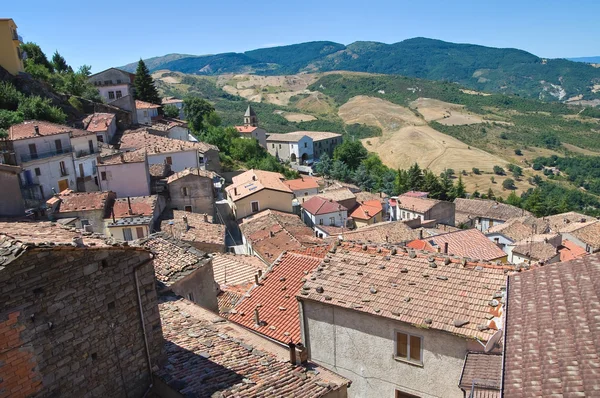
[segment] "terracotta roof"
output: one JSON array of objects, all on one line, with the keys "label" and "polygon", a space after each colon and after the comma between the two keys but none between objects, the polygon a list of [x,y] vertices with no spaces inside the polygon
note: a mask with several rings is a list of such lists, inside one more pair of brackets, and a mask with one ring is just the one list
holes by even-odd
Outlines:
[{"label": "terracotta roof", "polygon": [[323,241],[315,237],[313,230],[305,225],[298,215],[269,210],[265,210],[243,220],[240,226],[241,231],[252,246],[253,250],[260,254],[263,260],[270,263],[279,257],[284,251],[301,249],[308,245],[321,244]]},{"label": "terracotta roof", "polygon": [[116,115],[109,113],[95,113],[90,115],[83,120],[85,127],[86,125],[86,130],[90,132],[100,132],[107,131],[110,125],[116,117]]},{"label": "terracotta roof", "polygon": [[538,219],[532,216],[523,216],[525,217],[513,218],[501,224],[494,225],[486,231],[486,236],[496,233],[500,234],[510,239],[514,242],[524,239],[532,235],[546,233],[549,229],[547,223],[540,219]]},{"label": "terracotta roof", "polygon": [[162,98],[161,102],[163,105],[166,104],[172,104],[183,103],[184,101],[175,97],[165,97],[163,98]]},{"label": "terracotta roof", "polygon": [[335,202],[330,199],[328,200],[319,196],[314,196],[308,200],[302,203],[302,208],[308,212],[313,215],[319,215],[326,214],[335,213],[343,211],[347,211],[347,208]]},{"label": "terracotta roof", "polygon": [[150,109],[159,108],[162,106],[143,101],[139,100],[135,100],[135,103],[136,109]]},{"label": "terracotta roof", "polygon": [[551,231],[556,232],[562,232],[566,229],[569,230],[576,229],[576,226],[592,221],[596,221],[597,219],[593,217],[580,213],[574,212],[567,212],[554,215],[543,217],[543,220],[549,224]]},{"label": "terracotta roof", "polygon": [[[249,296],[241,299],[230,313],[228,319],[276,340],[284,344],[291,342],[297,343],[301,342],[299,310],[295,295],[299,290],[308,274],[321,263],[322,258],[295,253],[285,253],[273,265],[271,269],[264,275],[259,284],[249,292]],[[256,326],[254,314],[257,307],[259,312],[260,324]]]},{"label": "terracotta roof", "polygon": [[172,297],[158,304],[165,343],[164,352],[166,359],[154,374],[182,396],[195,397],[321,397],[349,383],[349,381],[315,364],[309,363],[308,367],[290,365],[288,350],[238,326],[226,321],[212,313],[184,299]]},{"label": "terracotta roof", "polygon": [[156,279],[165,286],[169,286],[193,273],[208,264],[210,260],[206,254],[183,242],[177,240],[168,234],[162,233],[157,233],[135,242],[134,244],[141,246],[151,251],[155,256],[153,263],[155,271]]},{"label": "terracotta roof", "polygon": [[599,366],[600,362],[600,253],[562,263],[554,264],[509,276],[504,351],[503,396],[508,397],[551,397],[598,396],[600,392]]},{"label": "terracotta roof", "polygon": [[235,305],[242,297],[245,292],[226,290],[222,290],[217,294],[217,298],[218,308],[219,314],[226,315]]},{"label": "terracotta roof", "polygon": [[146,161],[146,154],[144,150],[137,150],[130,152],[123,152],[108,156],[100,158],[99,165],[114,165],[130,163],[138,163]]},{"label": "terracotta roof", "polygon": [[446,243],[448,243],[448,254],[461,257],[466,257],[472,259],[477,259],[483,261],[492,261],[508,255],[493,242],[477,229],[466,229],[442,234],[423,239],[435,251],[438,247],[443,253]]},{"label": "terracotta roof", "polygon": [[52,123],[45,121],[30,120],[9,127],[8,135],[8,139],[12,141],[17,140],[32,138],[36,137],[35,126],[38,126],[39,136],[49,136],[68,133],[73,137],[83,136],[93,134],[90,132],[63,125]]},{"label": "terracotta roof", "polygon": [[327,199],[331,199],[336,202],[354,199],[356,198],[355,194],[351,192],[348,188],[338,188],[340,189],[329,190],[325,190],[322,192],[315,195],[311,195],[302,197],[303,201],[305,202],[314,196],[318,196]]},{"label": "terracotta roof", "polygon": [[[157,201],[157,195],[152,195],[150,196],[142,196],[116,199],[112,210],[114,214],[115,218],[120,218],[131,217],[132,215],[141,216],[153,216]],[[131,215],[129,212],[129,202],[131,205]]]},{"label": "terracotta roof", "polygon": [[251,126],[235,126],[236,129],[239,133],[246,134],[250,133],[257,129],[259,127]]},{"label": "terracotta roof", "polygon": [[406,197],[423,198],[427,198],[427,197],[429,193],[428,192],[416,191],[408,191],[401,195]]},{"label": "terracotta roof", "polygon": [[213,255],[213,271],[215,280],[221,287],[232,286],[243,284],[254,283],[254,277],[259,271],[266,271],[267,265],[256,256],[217,253]]},{"label": "terracotta roof", "polygon": [[229,186],[225,189],[228,195],[235,201],[239,200],[262,190],[267,189],[285,192],[292,194],[292,192],[282,181],[286,178],[279,173],[251,169],[237,176],[233,177],[233,184]]},{"label": "terracotta roof", "polygon": [[272,133],[267,136],[267,142],[297,142],[301,140],[303,136],[289,133],[280,134],[278,133]]},{"label": "terracotta roof", "polygon": [[570,234],[582,242],[590,246],[595,250],[600,249],[600,221],[598,221],[587,225],[574,231],[570,232]]},{"label": "terracotta roof", "polygon": [[151,129],[156,130],[163,131],[167,131],[173,128],[177,127],[188,128],[188,125],[186,121],[181,120],[173,118],[168,118],[163,116],[162,118],[158,119],[152,120],[152,125]]},{"label": "terracotta roof", "polygon": [[384,194],[385,193],[379,194],[362,191],[363,192],[359,192],[355,193],[355,194],[357,201],[361,202],[366,201],[378,201],[382,203],[382,204],[385,203],[385,198],[388,196]]},{"label": "terracotta roof", "polygon": [[339,227],[340,226],[322,225],[315,225],[314,228],[325,232],[329,235],[331,239],[338,239],[338,236],[345,232],[349,232],[351,231],[347,228]]},{"label": "terracotta roof", "polygon": [[432,209],[436,205],[442,201],[433,199],[401,195],[397,200],[397,208],[413,211],[420,213],[424,213]]},{"label": "terracotta roof", "polygon": [[522,255],[528,257],[533,260],[542,261],[547,261],[557,256],[559,250],[555,246],[548,242],[547,239],[556,238],[557,235],[544,234],[540,235],[535,235],[514,243],[512,253]]},{"label": "terracotta roof", "polygon": [[560,262],[568,261],[587,255],[587,253],[584,249],[572,242],[567,239],[563,239],[561,246],[557,247],[560,254]]},{"label": "terracotta roof", "polygon": [[387,221],[385,222],[375,223],[375,224],[350,231],[346,230],[344,233],[344,240],[349,241],[356,241],[381,244],[398,244],[410,241],[418,237],[418,232],[412,229],[402,222],[398,221]]},{"label": "terracotta roof", "polygon": [[157,164],[153,164],[149,165],[149,173],[151,177],[158,178],[164,178],[168,176],[172,173],[170,165],[165,163],[155,163]]},{"label": "terracotta roof", "polygon": [[111,195],[115,197],[114,193],[108,191],[102,192],[75,192],[69,189],[68,189],[57,195],[60,200],[60,205],[54,213],[62,213],[80,211],[85,211],[102,210],[106,209],[107,201]]},{"label": "terracotta roof", "polygon": [[371,201],[359,202],[357,203],[350,213],[349,216],[355,219],[369,220],[377,215],[383,211],[383,209],[380,200],[369,200]]},{"label": "terracotta roof", "polygon": [[318,183],[316,178],[310,177],[302,177],[300,178],[291,180],[287,180],[283,181],[285,185],[287,185],[290,190],[294,191],[299,190],[314,189],[318,189],[319,187]]},{"label": "terracotta roof", "polygon": [[127,133],[122,136],[120,147],[122,149],[144,149],[148,155],[196,150],[201,152],[205,152],[209,150],[219,150],[216,146],[201,142],[195,142],[178,140],[151,134],[146,131],[138,131]]},{"label": "terracotta roof", "polygon": [[459,384],[469,395],[472,388],[478,390],[472,398],[479,397],[500,397],[502,370],[502,355],[498,354],[488,354],[481,352],[469,352],[466,356]]},{"label": "terracotta roof", "polygon": [[432,246],[425,240],[414,240],[406,244],[406,247],[417,250],[434,252],[436,251],[433,246]]},{"label": "terracotta roof", "polygon": [[322,190],[326,192],[345,188],[350,190],[353,193],[357,193],[362,191],[357,185],[336,180],[335,180],[327,182],[328,185]]},{"label": "terracotta roof", "polygon": [[508,219],[530,215],[532,214],[520,208],[510,205],[492,200],[478,199],[470,199],[458,198],[454,200],[456,212],[466,213],[475,217],[482,217],[497,220],[507,221]]},{"label": "terracotta roof", "polygon": [[190,175],[195,176],[208,178],[212,179],[219,176],[213,171],[205,170],[197,168],[187,168],[183,170],[172,175],[167,178],[167,183],[171,183],[179,179]]},{"label": "terracotta roof", "polygon": [[[204,214],[184,212],[186,211],[173,210],[173,220],[161,220],[161,230],[170,233],[177,238],[183,241],[189,242],[206,243],[221,245],[225,245],[225,226],[221,224],[214,224],[212,218],[207,215],[207,221],[204,221]],[[187,228],[183,220],[184,215],[187,219],[189,228]]]},{"label": "terracotta roof", "polygon": [[313,300],[328,305],[338,306],[376,316],[380,316],[422,327],[440,330],[469,338],[477,338],[486,342],[499,324],[502,311],[499,299],[505,286],[505,270],[511,267],[491,266],[475,263],[468,263],[464,266],[456,259],[432,255],[409,254],[397,249],[386,250],[380,247],[370,250],[368,245],[344,244],[333,253],[328,254],[318,270],[307,281],[297,297],[302,300]]},{"label": "terracotta roof", "polygon": [[342,134],[330,132],[312,131],[296,131],[294,132],[287,133],[287,135],[295,135],[299,137],[306,136],[310,137],[314,141],[318,141],[328,139],[337,138],[341,138]]}]

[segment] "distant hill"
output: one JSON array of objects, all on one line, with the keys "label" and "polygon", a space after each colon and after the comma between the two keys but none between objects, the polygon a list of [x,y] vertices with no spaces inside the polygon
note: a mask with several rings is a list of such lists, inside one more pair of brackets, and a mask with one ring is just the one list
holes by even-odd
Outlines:
[{"label": "distant hill", "polygon": [[[149,58],[144,60],[145,64],[150,70],[154,70],[161,69],[162,64],[183,58],[194,57],[194,55],[173,53],[162,56]],[[135,73],[137,67],[138,61],[136,61],[119,68],[129,72]]]},{"label": "distant hill", "polygon": [[600,64],[600,56],[594,56],[590,57],[582,57],[572,58],[568,58],[568,60],[577,62],[592,63],[596,64]]},{"label": "distant hill", "polygon": [[[543,59],[522,50],[508,48],[504,49],[468,44],[459,44],[424,38],[413,38],[398,43],[390,44],[375,42],[356,42],[347,46],[329,41],[321,41],[253,50],[242,53],[228,53],[200,56],[190,56],[175,54],[149,59],[147,63],[151,71],[162,69],[202,75],[215,75],[227,73],[252,73],[266,75],[275,75],[342,70],[386,74],[392,74],[458,83],[474,90],[505,93],[546,100],[563,100],[580,94],[585,99],[600,98],[600,93],[592,92],[593,84],[600,84],[600,70],[584,63],[560,59]],[[135,64],[129,64],[124,69],[133,70]]]}]

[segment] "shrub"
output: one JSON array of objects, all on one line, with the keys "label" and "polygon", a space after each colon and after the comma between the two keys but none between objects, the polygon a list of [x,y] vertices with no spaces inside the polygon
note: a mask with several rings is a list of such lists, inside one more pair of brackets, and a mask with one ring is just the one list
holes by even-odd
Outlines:
[{"label": "shrub", "polygon": [[509,179],[504,180],[502,184],[503,188],[508,190],[512,190],[516,189],[515,183],[513,179],[507,178]]},{"label": "shrub", "polygon": [[20,112],[16,111],[11,111],[3,109],[0,109],[0,129],[7,129],[12,125],[21,123],[23,120],[23,116]]},{"label": "shrub", "polygon": [[74,108],[81,112],[83,112],[83,106],[81,102],[77,97],[71,96],[68,101]]},{"label": "shrub", "polygon": [[13,111],[17,110],[20,101],[23,95],[9,82],[0,81],[0,108]]},{"label": "shrub", "polygon": [[520,156],[522,156],[523,155],[521,149],[515,149],[514,151],[515,155]]},{"label": "shrub", "polygon": [[64,123],[66,119],[65,113],[59,108],[52,105],[50,99],[42,99],[40,96],[24,97],[19,104],[18,111],[21,112],[25,120],[32,119],[44,120],[56,123]]},{"label": "shrub", "polygon": [[473,169],[472,167],[472,172],[477,175],[480,175],[481,173],[480,169],[474,167]]},{"label": "shrub", "polygon": [[496,165],[496,166],[493,167],[493,172],[498,175],[503,175],[505,174],[505,170],[501,167]]}]

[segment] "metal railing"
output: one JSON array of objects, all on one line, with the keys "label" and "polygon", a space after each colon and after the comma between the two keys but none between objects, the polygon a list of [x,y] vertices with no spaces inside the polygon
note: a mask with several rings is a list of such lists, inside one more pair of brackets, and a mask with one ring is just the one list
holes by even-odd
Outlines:
[{"label": "metal railing", "polygon": [[98,151],[80,150],[75,153],[76,158],[84,157],[87,156],[98,153],[96,152]]},{"label": "metal railing", "polygon": [[69,146],[65,146],[60,150],[56,150],[40,152],[35,153],[23,154],[19,155],[22,162],[28,162],[34,160],[41,159],[67,154],[72,152],[72,148]]}]

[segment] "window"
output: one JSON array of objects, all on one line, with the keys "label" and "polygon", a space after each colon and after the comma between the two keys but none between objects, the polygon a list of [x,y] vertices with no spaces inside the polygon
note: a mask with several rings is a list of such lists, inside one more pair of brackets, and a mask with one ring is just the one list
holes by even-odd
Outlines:
[{"label": "window", "polygon": [[252,213],[257,213],[259,210],[259,203],[258,201],[255,201],[251,202],[251,209]]},{"label": "window", "polygon": [[304,196],[308,196],[308,192],[304,192]]},{"label": "window", "polygon": [[493,227],[494,223],[494,220],[490,219],[489,222],[489,228]]},{"label": "window", "polygon": [[94,153],[94,149],[93,140],[88,140],[89,151],[91,155],[92,154]]},{"label": "window", "polygon": [[330,226],[335,226],[335,217],[331,217],[329,218],[330,222]]},{"label": "window", "polygon": [[112,84],[112,80],[105,80],[104,83],[105,85],[109,85]]},{"label": "window", "polygon": [[184,207],[184,211],[192,213],[191,212],[193,211],[192,206],[188,205],[185,205]]},{"label": "window", "polygon": [[199,155],[199,164],[203,165],[205,163],[204,156]]},{"label": "window", "polygon": [[323,225],[323,220],[321,217],[319,220],[319,225]]},{"label": "window", "polygon": [[36,176],[40,176],[41,174],[41,170],[40,168],[36,168],[34,169],[35,173]]},{"label": "window", "polygon": [[307,148],[307,142],[305,142],[304,145],[305,148]]},{"label": "window", "polygon": [[194,301],[194,298],[193,293],[189,292],[187,296],[188,300],[193,301]]},{"label": "window", "polygon": [[397,390],[396,391],[395,398],[421,398],[418,396],[410,394]]},{"label": "window", "polygon": [[57,154],[59,154],[63,153],[62,143],[60,139],[56,139],[58,140],[55,140],[55,145]]},{"label": "window", "polygon": [[122,92],[121,90],[117,90],[116,93],[116,98],[118,99],[122,97]]},{"label": "window", "polygon": [[402,360],[419,364],[422,364],[422,339],[420,336],[412,335],[406,333],[400,332],[396,332],[396,336],[395,343],[396,343],[395,358]]},{"label": "window", "polygon": [[167,158],[166,156],[166,164],[171,165],[172,165],[172,157],[168,156]]},{"label": "window", "polygon": [[133,240],[132,232],[131,228],[125,228],[121,231],[123,232],[123,237],[125,241],[129,241]]},{"label": "window", "polygon": [[143,116],[146,117],[148,116],[148,113],[145,109],[143,112]]},{"label": "window", "polygon": [[283,148],[282,147],[282,144],[279,144],[279,149]]},{"label": "window", "polygon": [[275,148],[275,144],[272,144],[272,148]]},{"label": "window", "polygon": [[115,99],[115,95],[114,91],[109,91],[108,94],[109,99]]},{"label": "window", "polygon": [[117,79],[117,84],[121,84],[122,81],[119,79]]},{"label": "window", "polygon": [[64,161],[60,161],[60,164],[59,162],[61,176],[65,176],[68,175],[65,162]]},{"label": "window", "polygon": [[138,239],[140,239],[144,237],[144,228],[142,227],[136,227],[136,234]]},{"label": "window", "polygon": [[105,171],[102,171],[101,174],[101,180],[103,181],[107,180],[107,176]]},{"label": "window", "polygon": [[38,155],[37,154],[37,149],[35,144],[29,144],[29,148],[31,159],[37,159]]},{"label": "window", "polygon": [[90,224],[89,220],[85,219],[83,219],[82,218],[81,223],[82,228],[87,225],[91,225]]},{"label": "window", "polygon": [[188,196],[188,188],[186,187],[182,187],[182,196]]},{"label": "window", "polygon": [[97,139],[98,141],[103,143],[104,142],[104,138],[103,135],[97,135]]}]

